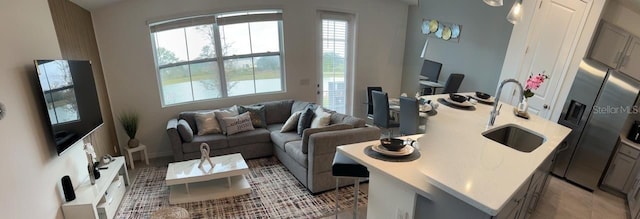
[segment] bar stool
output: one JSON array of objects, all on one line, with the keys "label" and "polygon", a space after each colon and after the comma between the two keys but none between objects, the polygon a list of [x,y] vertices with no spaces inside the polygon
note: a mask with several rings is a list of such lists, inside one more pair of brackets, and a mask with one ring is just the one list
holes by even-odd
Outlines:
[{"label": "bar stool", "polygon": [[332,166],[332,174],[336,179],[336,218],[339,211],[339,178],[355,178],[354,189],[354,207],[353,218],[357,218],[358,206],[358,199],[360,178],[365,178],[369,177],[369,173],[366,167],[345,156],[336,150]]}]

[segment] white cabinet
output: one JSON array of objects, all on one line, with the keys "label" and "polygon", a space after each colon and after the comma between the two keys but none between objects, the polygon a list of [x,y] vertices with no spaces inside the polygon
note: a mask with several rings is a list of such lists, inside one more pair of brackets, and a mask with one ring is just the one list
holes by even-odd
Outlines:
[{"label": "white cabinet", "polygon": [[589,57],[599,61],[611,67],[629,75],[636,79],[640,80],[640,38],[632,35],[626,31],[612,24],[602,21],[596,38],[592,45],[591,51]]},{"label": "white cabinet", "polygon": [[602,185],[621,193],[627,193],[633,186],[635,177],[633,173],[640,170],[640,162],[636,162],[640,155],[640,150],[636,149],[633,145],[638,145],[627,140],[625,136],[620,136],[621,141],[618,146],[610,165],[609,166],[602,182]]},{"label": "white cabinet", "polygon": [[590,57],[603,63],[613,68],[617,68],[619,65],[623,57],[625,48],[629,39],[631,35],[625,31],[620,28],[603,21],[601,24],[597,37],[592,46]]},{"label": "white cabinet", "polygon": [[637,79],[640,79],[640,38],[636,37],[633,37],[626,50],[625,55],[622,59],[621,64],[619,70]]},{"label": "white cabinet", "polygon": [[627,200],[629,208],[629,211],[631,215],[631,218],[636,218],[640,217],[638,213],[639,210],[640,212],[640,174],[638,174],[635,178],[631,191],[627,194]]},{"label": "white cabinet", "polygon": [[62,205],[63,214],[66,219],[80,218],[83,219],[98,219],[113,218],[118,207],[125,193],[125,186],[129,186],[129,179],[127,170],[124,159],[121,155],[120,157],[114,157],[114,160],[104,167],[108,168],[101,171],[101,178],[97,179],[95,185],[91,185],[88,179],[75,188],[76,199]]}]

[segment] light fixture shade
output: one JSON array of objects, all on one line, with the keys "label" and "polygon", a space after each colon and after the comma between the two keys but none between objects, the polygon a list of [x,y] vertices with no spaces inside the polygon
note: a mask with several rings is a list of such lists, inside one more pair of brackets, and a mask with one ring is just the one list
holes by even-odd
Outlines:
[{"label": "light fixture shade", "polygon": [[494,7],[498,7],[503,5],[503,0],[483,0],[485,3],[489,5]]},{"label": "light fixture shade", "polygon": [[510,11],[507,16],[507,19],[510,23],[515,24],[522,18],[522,5],[520,1],[516,1],[512,7]]}]

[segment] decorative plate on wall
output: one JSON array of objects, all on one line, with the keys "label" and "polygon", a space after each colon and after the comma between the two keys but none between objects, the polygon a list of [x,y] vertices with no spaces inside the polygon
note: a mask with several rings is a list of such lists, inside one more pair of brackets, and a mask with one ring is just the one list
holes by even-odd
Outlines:
[{"label": "decorative plate on wall", "polygon": [[451,38],[456,39],[460,36],[460,26],[457,24],[453,24],[451,28]]},{"label": "decorative plate on wall", "polygon": [[452,33],[451,29],[447,26],[445,26],[442,34],[442,39],[446,40],[450,40],[451,38]]}]

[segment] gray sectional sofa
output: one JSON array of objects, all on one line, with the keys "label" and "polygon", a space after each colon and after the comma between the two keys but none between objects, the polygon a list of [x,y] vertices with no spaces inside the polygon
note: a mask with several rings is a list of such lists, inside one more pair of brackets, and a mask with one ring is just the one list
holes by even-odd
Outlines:
[{"label": "gray sectional sofa", "polygon": [[[191,142],[184,141],[177,128],[179,119],[184,119],[196,134],[196,128],[195,113],[207,111],[208,110],[181,112],[177,118],[171,119],[167,125],[167,130],[171,143],[175,160],[178,161],[201,158],[199,147],[202,142],[208,143],[211,148],[210,156],[214,156],[235,153],[241,153],[245,159],[250,159],[275,155],[306,188],[313,193],[317,193],[335,188],[335,179],[331,173],[332,162],[337,146],[354,143],[380,139],[380,130],[376,127],[367,127],[363,119],[334,112],[331,113],[329,126],[318,128],[307,128],[300,137],[296,131],[281,133],[280,131],[286,120],[295,112],[309,108],[316,109],[316,104],[302,101],[284,100],[254,104],[264,106],[265,113],[266,127],[227,136],[222,134],[194,135]],[[343,180],[343,185],[350,183]]]}]

